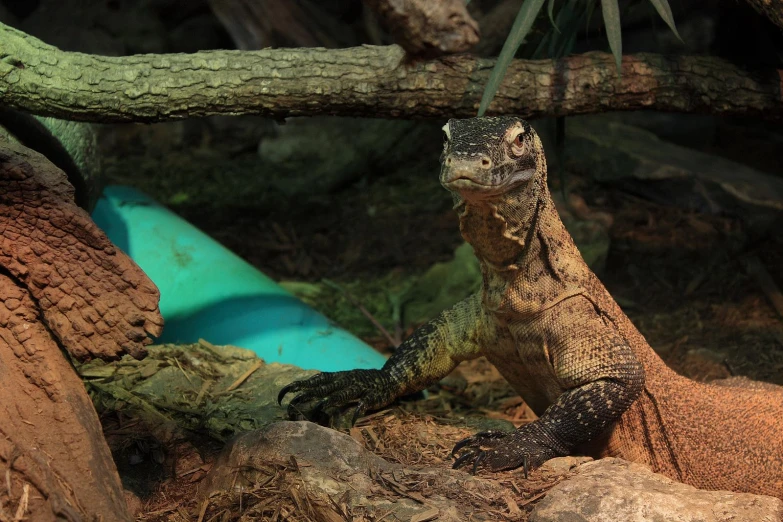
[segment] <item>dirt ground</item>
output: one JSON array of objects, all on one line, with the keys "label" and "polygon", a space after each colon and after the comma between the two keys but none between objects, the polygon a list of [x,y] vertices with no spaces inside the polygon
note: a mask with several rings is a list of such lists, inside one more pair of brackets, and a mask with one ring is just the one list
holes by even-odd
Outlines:
[{"label": "dirt ground", "polygon": [[[436,171],[414,176],[405,172],[366,177],[331,194],[274,203],[242,173],[242,165],[252,164],[254,152],[234,149],[231,153],[168,151],[166,162],[141,146],[125,146],[121,157],[108,164],[112,182],[132,184],[149,192],[266,273],[279,280],[317,281],[323,278],[346,284],[357,278],[382,278],[387,274],[421,272],[436,262],[448,260],[461,241],[449,197],[438,184]],[[738,374],[783,385],[783,322],[767,296],[777,290],[764,284],[748,267],[762,265],[778,285],[783,285],[783,237],[748,232],[738,216],[710,216],[654,204],[609,188],[574,182],[574,189],[592,209],[612,214],[611,246],[606,266],[600,276],[617,301],[666,362],[686,376],[701,382]],[[472,431],[461,416],[501,419],[519,425],[534,417],[485,359],[462,365],[424,400],[406,403],[361,421],[351,434],[383,457],[409,464],[448,464],[448,453],[453,443]],[[194,491],[220,446],[210,441],[193,441],[175,448],[160,448],[152,440],[128,439],[127,419],[104,419],[105,430],[127,482],[132,473],[126,455],[143,449],[159,463],[143,477],[135,477],[131,488],[137,493],[138,521],[235,520],[235,516],[214,506],[203,512],[193,499]],[[534,481],[512,486],[524,500],[520,510],[530,509],[546,486]],[[407,429],[427,430],[433,423],[440,425],[441,440],[422,442],[403,435],[403,419]],[[271,484],[252,494],[258,499],[277,495],[281,507],[293,501]],[[382,350],[387,343],[381,333],[369,327],[357,333]],[[378,297],[354,293],[358,304]],[[445,440],[443,425],[452,426]],[[188,188],[199,184],[198,195]]]}]

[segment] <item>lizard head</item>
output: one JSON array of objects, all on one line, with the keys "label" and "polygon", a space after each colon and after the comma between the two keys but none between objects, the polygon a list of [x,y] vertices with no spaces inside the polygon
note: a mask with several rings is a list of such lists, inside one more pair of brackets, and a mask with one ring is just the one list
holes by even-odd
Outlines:
[{"label": "lizard head", "polygon": [[444,127],[444,148],[441,158],[442,167],[440,177],[441,184],[452,192],[467,200],[493,200],[525,184],[538,175],[545,176],[546,167],[543,149],[538,135],[526,121],[512,116],[482,117],[467,119],[451,119]]}]

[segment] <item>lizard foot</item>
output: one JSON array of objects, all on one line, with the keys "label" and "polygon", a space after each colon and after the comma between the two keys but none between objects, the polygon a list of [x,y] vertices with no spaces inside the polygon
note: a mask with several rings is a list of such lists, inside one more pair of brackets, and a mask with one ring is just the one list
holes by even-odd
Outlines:
[{"label": "lizard foot", "polygon": [[462,440],[455,445],[451,455],[457,458],[453,465],[453,470],[473,463],[471,472],[475,474],[479,469],[487,469],[491,471],[499,471],[523,467],[526,479],[528,471],[540,467],[545,461],[567,453],[538,423],[534,422],[523,426],[513,432],[490,431],[482,432]]},{"label": "lizard foot", "polygon": [[341,425],[347,411],[353,410],[350,423],[351,427],[367,410],[381,408],[394,400],[395,396],[392,384],[388,377],[379,370],[352,370],[348,371],[320,373],[313,376],[308,379],[291,383],[281,389],[278,396],[278,404],[282,403],[283,398],[290,393],[296,393],[288,406],[288,417],[293,420],[306,419],[324,425],[335,425],[335,420]]}]

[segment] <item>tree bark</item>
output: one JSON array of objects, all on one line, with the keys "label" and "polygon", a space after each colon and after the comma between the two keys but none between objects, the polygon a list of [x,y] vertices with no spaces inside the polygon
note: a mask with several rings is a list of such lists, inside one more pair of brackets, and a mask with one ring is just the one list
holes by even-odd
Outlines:
[{"label": "tree bark", "polygon": [[[61,345],[77,358],[118,358],[126,352],[140,358],[151,341],[147,334],[159,335],[163,324],[158,309],[158,290],[145,275],[123,252],[118,251],[74,201],[74,191],[65,174],[40,154],[4,136],[0,140],[0,400],[0,469],[8,470],[0,492],[0,520],[130,520],[120,481],[97,416],[79,377],[63,355]],[[73,155],[76,163],[89,153],[93,140],[81,140],[77,138],[64,153]],[[69,127],[48,122],[53,133],[69,131]]]},{"label": "tree bark", "polygon": [[479,42],[479,26],[466,9],[464,0],[363,0],[365,5],[374,11],[395,42],[412,55],[434,57],[446,54],[465,52]]},{"label": "tree bark", "polygon": [[0,140],[0,268],[26,289],[34,299],[47,326],[72,356],[81,359],[97,357],[106,360],[118,358],[127,353],[141,359],[146,353],[144,346],[153,342],[148,335],[159,336],[163,322],[158,309],[159,291],[133,261],[115,247],[84,211],[74,203],[74,188],[68,183],[65,174],[41,155],[20,145]]},{"label": "tree bark", "polygon": [[0,516],[2,520],[19,520],[13,516],[19,512],[27,520],[44,522],[66,520],[72,522],[83,520],[130,521],[119,477],[102,433],[99,420],[81,381],[63,355],[57,343],[43,322],[36,304],[27,290],[0,270],[0,396],[2,400],[0,411],[0,468],[7,471],[0,492]]},{"label": "tree bark", "polygon": [[[0,25],[0,39],[5,57],[0,63],[0,95],[6,105],[35,114],[73,120],[103,122],[155,122],[223,114],[256,114],[276,118],[317,114],[404,118],[466,117],[475,115],[485,84],[494,62],[465,55],[450,56],[430,61],[409,61],[400,47],[363,47],[335,50],[319,49],[284,49],[253,51],[216,51],[185,54],[104,57],[61,51],[17,30]],[[752,73],[718,58],[690,56],[668,57],[652,54],[625,55],[619,78],[611,54],[590,53],[557,60],[513,61],[488,113],[511,113],[528,118],[642,109],[752,116],[775,121],[783,119],[781,84],[782,71],[774,69]]]}]

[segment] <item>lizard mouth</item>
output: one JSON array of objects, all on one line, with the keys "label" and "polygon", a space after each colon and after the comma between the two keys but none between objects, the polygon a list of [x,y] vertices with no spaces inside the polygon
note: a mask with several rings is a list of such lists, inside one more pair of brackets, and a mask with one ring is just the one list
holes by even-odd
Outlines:
[{"label": "lizard mouth", "polygon": [[498,184],[494,184],[482,182],[466,174],[462,174],[447,180],[443,184],[447,189],[458,192],[467,198],[478,199],[483,199],[502,194],[531,179],[535,173],[535,169],[527,169],[513,172]]}]

